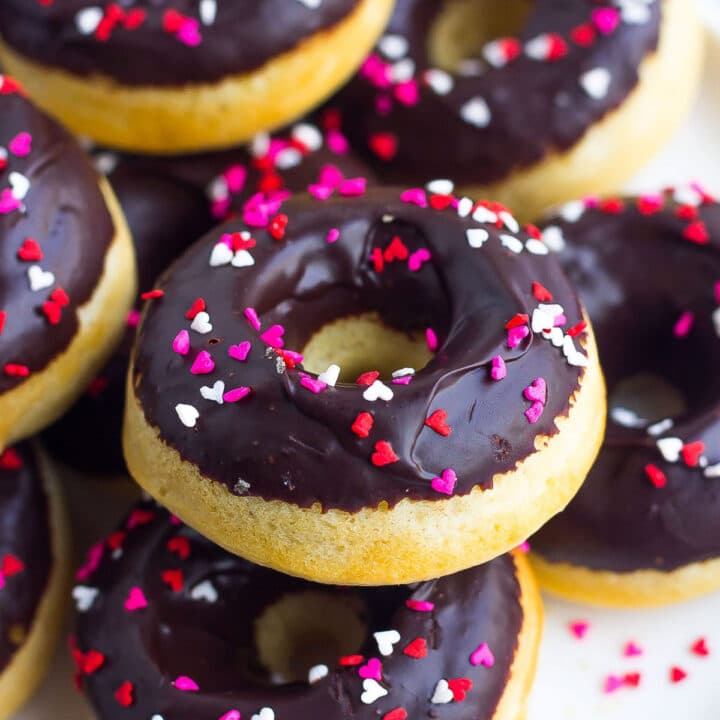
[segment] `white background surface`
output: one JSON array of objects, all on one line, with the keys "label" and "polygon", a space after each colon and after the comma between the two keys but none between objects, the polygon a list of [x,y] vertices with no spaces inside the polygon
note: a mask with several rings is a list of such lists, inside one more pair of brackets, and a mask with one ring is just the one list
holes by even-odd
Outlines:
[{"label": "white background surface", "polygon": [[[720,594],[669,608],[650,611],[599,611],[546,598],[546,627],[535,688],[531,699],[530,720],[720,720]],[[704,89],[693,114],[670,146],[630,184],[630,190],[656,190],[663,186],[693,180],[705,182],[710,189],[720,193],[720,0],[702,0],[710,24],[718,31],[711,37]],[[59,651],[52,672],[42,690],[16,720],[91,720],[92,714],[73,688],[71,667],[64,645]],[[98,497],[102,510],[91,510],[98,489],[86,484],[72,493],[82,498],[83,511],[94,518],[79,517],[77,523],[84,527],[78,534],[96,539],[114,525],[112,517],[122,513],[126,504]],[[623,688],[609,695],[602,692],[605,676],[638,671],[642,674],[639,689]],[[712,654],[700,659],[690,652],[690,645],[699,637],[706,637]],[[569,622],[584,621],[591,625],[584,640],[578,640],[568,629]],[[623,658],[623,646],[631,639],[645,650],[641,657]],[[689,674],[683,682],[674,685],[669,681],[670,667],[677,665]]]}]

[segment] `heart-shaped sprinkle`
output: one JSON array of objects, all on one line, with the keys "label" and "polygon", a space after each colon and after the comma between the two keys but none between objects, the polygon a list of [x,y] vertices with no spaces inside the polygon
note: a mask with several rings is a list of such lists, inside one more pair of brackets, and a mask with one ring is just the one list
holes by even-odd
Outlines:
[{"label": "heart-shaped sprinkle", "polygon": [[210,256],[209,263],[211,267],[218,267],[230,264],[233,261],[234,253],[230,247],[224,242],[219,242],[214,246]]},{"label": "heart-shaped sprinkle", "polygon": [[412,188],[402,192],[400,198],[402,202],[415,205],[422,208],[427,208],[428,204],[425,190],[421,188]]},{"label": "heart-shaped sprinkle", "polygon": [[692,653],[698,656],[703,657],[707,657],[710,653],[707,643],[706,638],[700,638],[692,644],[691,649]]},{"label": "heart-shaped sprinkle", "polygon": [[202,349],[197,355],[192,365],[190,370],[192,374],[207,374],[212,373],[215,368],[215,363],[210,353]]},{"label": "heart-shaped sprinkle", "polygon": [[241,714],[237,709],[232,709],[221,716],[218,720],[241,720]]},{"label": "heart-shaped sprinkle", "polygon": [[584,621],[572,621],[569,625],[570,632],[578,639],[584,639],[590,627],[588,622]]},{"label": "heart-shaped sprinkle", "polygon": [[534,424],[538,422],[543,413],[544,409],[544,405],[539,401],[535,401],[525,412],[525,416],[530,424]]},{"label": "heart-shaped sprinkle", "polygon": [[198,410],[194,406],[187,404],[181,404],[183,403],[175,405],[175,410],[182,424],[186,427],[191,428],[195,427],[199,414]]},{"label": "heart-shaped sprinkle", "polygon": [[687,676],[687,672],[681,668],[674,665],[670,670],[670,681],[675,684],[683,681]]},{"label": "heart-shaped sprinkle", "polygon": [[78,32],[84,35],[92,35],[96,30],[103,19],[104,13],[103,8],[96,6],[92,6],[79,10],[75,16],[75,24]]},{"label": "heart-shaped sprinkle", "polygon": [[325,664],[322,664],[311,667],[308,672],[308,683],[313,684],[319,681],[325,677],[329,675],[329,669]]},{"label": "heart-shaped sprinkle", "polygon": [[424,73],[423,78],[424,82],[438,95],[446,95],[451,92],[454,86],[454,80],[451,74],[436,68],[431,68]]},{"label": "heart-shaped sprinkle", "polygon": [[409,255],[408,262],[408,269],[412,272],[417,272],[421,270],[423,264],[431,260],[431,254],[429,250],[425,248],[421,248]]},{"label": "heart-shaped sprinkle", "polygon": [[18,258],[23,261],[34,262],[40,262],[43,258],[43,252],[38,242],[31,238],[26,238],[17,253]]},{"label": "heart-shaped sprinkle", "polygon": [[455,702],[461,702],[465,700],[467,692],[472,688],[473,684],[471,679],[462,677],[464,678],[460,678],[450,679],[447,681]]},{"label": "heart-shaped sprinkle", "polygon": [[373,635],[376,641],[380,655],[387,656],[393,654],[394,645],[400,641],[401,637],[397,630],[376,631]]},{"label": "heart-shaped sprinkle", "polygon": [[213,401],[219,404],[223,404],[223,397],[225,390],[225,382],[219,380],[214,383],[212,387],[204,386],[200,388],[200,393],[203,398],[210,401]]},{"label": "heart-shaped sprinkle", "polygon": [[605,68],[595,68],[583,74],[580,78],[580,84],[590,98],[597,100],[601,100],[607,96],[611,85],[612,77],[609,71]]},{"label": "heart-shaped sprinkle", "polygon": [[231,345],[228,350],[228,355],[232,358],[239,361],[244,362],[247,358],[251,349],[251,343],[248,341],[244,341],[236,345]]},{"label": "heart-shaped sprinkle", "polygon": [[407,712],[403,707],[394,708],[394,709],[383,715],[382,720],[407,720],[408,716]]},{"label": "heart-shaped sprinkle", "polygon": [[379,380],[375,380],[363,393],[363,398],[368,401],[373,402],[379,399],[388,402],[393,399],[394,394],[391,388]]},{"label": "heart-shaped sprinkle", "polygon": [[53,273],[49,271],[45,271],[38,265],[33,265],[27,269],[27,274],[30,287],[33,292],[41,291],[50,287],[55,283],[55,277]]},{"label": "heart-shaped sprinkle", "polygon": [[129,592],[124,604],[125,609],[129,612],[133,612],[142,609],[146,608],[148,604],[145,595],[140,587],[132,587]]},{"label": "heart-shaped sprinkle", "polygon": [[490,124],[492,117],[491,111],[485,99],[481,97],[474,97],[463,105],[460,110],[460,116],[465,122],[478,128],[485,128]]},{"label": "heart-shaped sprinkle", "polygon": [[12,138],[8,144],[8,148],[10,152],[18,157],[24,157],[30,154],[32,143],[32,136],[26,132],[22,132]]},{"label": "heart-shaped sprinkle", "polygon": [[431,486],[436,492],[448,495],[452,495],[457,482],[457,475],[453,469],[448,468],[442,471],[441,476],[433,478],[431,482]]},{"label": "heart-shaped sprinkle", "polygon": [[620,13],[616,8],[604,7],[594,9],[591,14],[591,20],[593,24],[601,34],[606,35],[612,34],[616,29],[620,22]]},{"label": "heart-shaped sprinkle", "polygon": [[701,441],[696,441],[684,445],[681,449],[681,453],[683,460],[688,467],[697,467],[701,457],[705,451],[705,443]]},{"label": "heart-shaped sprinkle", "polygon": [[377,680],[378,682],[382,680],[382,663],[376,658],[370,658],[365,665],[361,665],[358,669],[358,674],[362,679],[371,678]]},{"label": "heart-shaped sprinkle", "polygon": [[255,260],[249,251],[244,249],[236,252],[232,260],[232,266],[237,268],[248,267],[255,265]]},{"label": "heart-shaped sprinkle", "polygon": [[405,604],[408,608],[414,611],[419,612],[431,612],[435,609],[435,604],[429,601],[424,601],[412,599],[408,599]]},{"label": "heart-shaped sprinkle", "polygon": [[494,656],[486,642],[482,643],[472,652],[469,658],[471,665],[476,666],[481,666],[488,668],[493,667],[495,662]]},{"label": "heart-shaped sprinkle", "polygon": [[174,687],[180,691],[185,692],[195,692],[199,691],[199,687],[196,682],[187,676],[178,676],[173,683]]},{"label": "heart-shaped sprinkle", "polygon": [[613,675],[608,675],[605,679],[603,686],[603,690],[606,694],[610,694],[614,692],[623,687],[624,683],[623,679],[621,677]]},{"label": "heart-shaped sprinkle", "polygon": [[356,418],[351,427],[352,431],[357,435],[362,438],[368,437],[373,426],[374,422],[373,416],[369,413],[363,412],[357,415]]},{"label": "heart-shaped sprinkle", "polygon": [[192,330],[200,334],[207,334],[212,331],[213,327],[210,321],[210,316],[206,311],[202,311],[197,313],[197,314],[192,321],[191,326]]},{"label": "heart-shaped sprinkle", "polygon": [[636,643],[632,641],[626,643],[622,654],[626,657],[633,657],[642,656],[643,652],[642,648]]},{"label": "heart-shaped sprinkle", "polygon": [[172,345],[173,351],[182,356],[186,356],[189,352],[190,348],[190,337],[187,330],[184,329],[179,331],[173,341]]},{"label": "heart-shaped sprinkle", "polygon": [[496,381],[499,381],[503,379],[507,376],[507,369],[506,364],[503,358],[498,355],[493,358],[491,362],[491,378]]},{"label": "heart-shaped sprinkle", "polygon": [[375,466],[380,467],[397,462],[399,458],[394,452],[390,443],[386,441],[378,441],[375,445],[375,451],[371,457],[371,461]]},{"label": "heart-shaped sprinkle", "polygon": [[553,299],[553,295],[543,285],[536,281],[533,281],[532,286],[532,293],[536,300],[540,302],[551,302]]},{"label": "heart-shaped sprinkle", "polygon": [[163,583],[167,584],[172,591],[176,593],[182,591],[183,581],[184,583],[182,570],[176,569],[169,570],[166,570],[161,573],[161,578]]},{"label": "heart-shaped sprinkle", "polygon": [[372,704],[382,697],[387,695],[388,691],[384,688],[375,680],[371,678],[363,679],[363,691],[360,699],[365,704]]},{"label": "heart-shaped sprinkle", "polygon": [[653,486],[657,488],[662,488],[666,486],[667,480],[665,473],[660,468],[653,464],[647,464],[645,467],[645,472],[647,477]]},{"label": "heart-shaped sprinkle", "polygon": [[248,396],[251,392],[251,388],[246,386],[241,386],[224,393],[223,400],[228,403],[234,403],[239,401],[243,399]]},{"label": "heart-shaped sprinkle", "polygon": [[507,333],[507,346],[509,349],[513,349],[519,346],[524,339],[530,334],[529,328],[525,325],[510,328]]},{"label": "heart-shaped sprinkle", "polygon": [[283,336],[285,331],[283,326],[277,324],[272,326],[260,335],[262,341],[271,347],[276,349],[281,348],[284,346]]},{"label": "heart-shaped sprinkle", "polygon": [[134,685],[128,681],[124,681],[115,691],[114,696],[119,705],[123,707],[128,707],[132,705],[134,701]]},{"label": "heart-shaped sprinkle", "polygon": [[99,594],[99,590],[96,588],[80,585],[73,587],[72,595],[78,612],[86,612],[91,608]]},{"label": "heart-shaped sprinkle", "polygon": [[411,642],[403,649],[403,653],[408,656],[415,659],[421,659],[427,656],[428,651],[426,639],[418,637]]},{"label": "heart-shaped sprinkle", "polygon": [[187,537],[181,536],[176,536],[171,538],[167,543],[167,547],[168,551],[175,553],[182,559],[187,559],[190,555],[190,543]]},{"label": "heart-shaped sprinkle", "polygon": [[524,395],[527,400],[533,402],[539,402],[545,405],[547,400],[547,388],[546,381],[541,376],[532,381],[531,385],[527,386],[524,391]]},{"label": "heart-shaped sprinkle", "polygon": [[332,387],[334,387],[339,379],[341,368],[335,364],[331,364],[326,370],[318,375],[318,381]]},{"label": "heart-shaped sprinkle", "polygon": [[444,678],[438,681],[438,682],[431,698],[431,703],[436,704],[447,704],[453,701],[454,695],[447,682]]},{"label": "heart-shaped sprinkle", "polygon": [[395,236],[384,250],[383,255],[385,262],[390,263],[397,260],[404,261],[409,257],[409,251],[406,245],[404,244],[399,236]]}]

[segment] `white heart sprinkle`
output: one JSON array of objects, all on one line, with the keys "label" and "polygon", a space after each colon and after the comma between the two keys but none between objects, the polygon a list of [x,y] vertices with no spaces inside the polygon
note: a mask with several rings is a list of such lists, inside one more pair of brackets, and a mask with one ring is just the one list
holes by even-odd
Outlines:
[{"label": "white heart sprinkle", "polygon": [[390,69],[390,78],[395,83],[400,83],[409,82],[415,76],[416,66],[415,62],[408,57],[393,64]]},{"label": "white heart sprinkle", "polygon": [[205,311],[202,311],[197,313],[191,324],[191,329],[200,334],[206,334],[212,331],[213,327],[211,323],[209,314]]},{"label": "white heart sprinkle", "polygon": [[512,214],[506,211],[501,211],[498,216],[502,221],[508,230],[513,233],[518,233],[520,230],[520,226],[519,224]]},{"label": "white heart sprinkle", "polygon": [[525,249],[530,253],[536,255],[546,255],[550,253],[549,249],[545,243],[535,238],[531,238],[525,242]]},{"label": "white heart sprinkle", "polygon": [[500,238],[502,245],[514,253],[517,254],[521,253],[523,249],[523,244],[518,238],[505,234],[501,234]]},{"label": "white heart sprinkle", "polygon": [[651,18],[651,9],[644,3],[631,0],[625,0],[622,4],[622,10],[621,8],[623,22],[630,24],[646,24]]},{"label": "white heart sprinkle", "polygon": [[646,422],[643,418],[641,418],[631,409],[620,407],[615,407],[610,410],[610,416],[614,422],[624,427],[633,428],[641,428],[645,426]]},{"label": "white heart sprinkle", "polygon": [[588,360],[586,356],[576,350],[575,352],[569,354],[566,359],[569,365],[576,367],[588,367]]},{"label": "white heart sprinkle", "polygon": [[390,656],[393,652],[393,646],[400,641],[401,637],[397,630],[389,630],[385,631],[374,632],[374,635],[380,654],[384,656]]},{"label": "white heart sprinkle", "polygon": [[548,226],[542,233],[542,239],[546,246],[553,252],[559,252],[563,251],[566,245],[565,239],[561,228],[557,226]]},{"label": "white heart sprinkle", "polygon": [[490,109],[486,101],[480,97],[475,97],[463,105],[460,111],[460,115],[464,121],[478,128],[485,128],[490,124],[492,116]]},{"label": "white heart sprinkle", "polygon": [[679,460],[682,448],[684,444],[682,440],[676,437],[670,437],[658,439],[656,443],[659,450],[665,460],[669,462],[676,462]]},{"label": "white heart sprinkle", "polygon": [[224,242],[219,242],[214,246],[210,256],[209,263],[211,267],[217,267],[227,265],[233,260],[234,256],[233,250]]},{"label": "white heart sprinkle", "polygon": [[542,61],[547,59],[551,50],[552,40],[546,33],[535,37],[525,44],[525,54],[532,59]]},{"label": "white heart sprinkle", "polygon": [[541,303],[537,306],[541,311],[546,312],[554,318],[564,314],[564,308],[561,304],[557,303]]},{"label": "white heart sprinkle", "polygon": [[8,180],[11,187],[12,196],[19,200],[23,200],[29,191],[30,187],[30,181],[26,176],[18,172],[11,172],[8,177]]},{"label": "white heart sprinkle", "polygon": [[175,410],[182,424],[189,428],[195,427],[199,414],[198,410],[194,406],[187,404],[181,404],[183,403],[175,405]]},{"label": "white heart sprinkle", "polygon": [[673,196],[676,202],[683,205],[690,205],[697,208],[702,202],[702,195],[696,191],[692,186],[683,186],[675,190]]},{"label": "white heart sprinkle", "polygon": [[55,283],[55,277],[53,273],[49,271],[45,271],[38,265],[33,265],[27,269],[27,274],[30,287],[33,292],[41,291],[50,287]]},{"label": "white heart sprinkle", "polygon": [[378,41],[378,48],[388,60],[398,60],[407,54],[409,47],[408,41],[404,36],[396,34],[387,34]]},{"label": "white heart sprinkle", "polygon": [[576,222],[581,218],[585,211],[585,205],[583,201],[579,200],[577,201],[573,201],[565,204],[561,207],[559,212],[561,217],[566,221],[572,223]]},{"label": "white heart sprinkle", "polygon": [[454,86],[454,80],[450,74],[440,69],[428,69],[423,76],[427,85],[438,95],[446,95],[451,92]]},{"label": "white heart sprinkle", "polygon": [[204,386],[200,388],[200,393],[203,398],[207,400],[214,401],[217,403],[222,405],[224,401],[223,397],[225,389],[225,384],[222,380],[217,380],[212,387]]},{"label": "white heart sprinkle", "polygon": [[436,179],[427,183],[426,187],[428,191],[433,194],[444,195],[449,195],[453,193],[454,189],[454,183],[448,179]]},{"label": "white heart sprinkle", "polygon": [[416,371],[414,368],[408,367],[404,367],[406,368],[401,368],[396,370],[392,372],[392,377],[395,378],[405,377],[409,375],[414,375]]},{"label": "white heart sprinkle", "polygon": [[[275,714],[273,710],[268,707],[264,707],[256,714],[252,714],[251,720],[275,720]],[[307,5],[308,0],[298,0],[301,2],[305,2]]]},{"label": "white heart sprinkle", "polygon": [[78,612],[86,612],[91,608],[95,600],[99,594],[99,590],[96,588],[79,585],[73,588],[72,595]]},{"label": "white heart sprinkle", "polygon": [[441,679],[436,686],[431,701],[434,704],[447,704],[453,701],[453,693],[445,679]]},{"label": "white heart sprinkle", "polygon": [[580,84],[588,95],[592,98],[598,100],[605,98],[608,94],[612,78],[610,72],[605,68],[596,68],[583,74],[580,78]]},{"label": "white heart sprinkle", "polygon": [[472,248],[481,248],[488,239],[489,237],[489,232],[482,228],[470,228],[466,231],[466,235],[468,243]]},{"label": "white heart sprinkle", "polygon": [[75,23],[78,31],[84,35],[89,35],[93,34],[104,17],[104,12],[101,7],[93,6],[80,10],[75,17]]},{"label": "white heart sprinkle", "polygon": [[647,433],[652,436],[658,436],[670,429],[674,426],[674,421],[670,418],[666,418],[652,425],[647,428]]},{"label": "white heart sprinkle", "polygon": [[233,258],[232,262],[232,266],[240,268],[253,266],[255,264],[255,260],[249,251],[245,249],[241,249],[236,252]]},{"label": "white heart sprinkle", "polygon": [[549,339],[551,343],[554,347],[559,348],[563,345],[564,337],[562,330],[558,327],[553,327],[549,334]]},{"label": "white heart sprinkle", "polygon": [[308,683],[313,684],[317,682],[325,677],[329,674],[329,668],[325,665],[322,664],[311,667],[308,672]]},{"label": "white heart sprinkle", "polygon": [[340,374],[341,368],[335,364],[331,364],[326,370],[318,375],[318,380],[325,383],[330,386],[334,387],[336,384]]},{"label": "white heart sprinkle", "polygon": [[365,704],[371,704],[388,694],[388,691],[384,688],[375,680],[371,678],[363,680],[363,689],[364,691],[361,695],[361,701]]},{"label": "white heart sprinkle", "polygon": [[250,151],[253,157],[264,157],[267,153],[269,149],[271,140],[269,133],[260,133],[254,136],[250,144]]},{"label": "white heart sprinkle", "polygon": [[459,217],[464,218],[470,215],[472,211],[474,204],[472,200],[468,197],[464,197],[459,200],[458,205],[457,211]]},{"label": "white heart sprinkle", "polygon": [[164,720],[163,716],[159,715],[160,714],[156,714],[152,716],[151,720]]},{"label": "white heart sprinkle", "polygon": [[214,24],[217,13],[217,4],[216,0],[200,0],[199,11],[199,16],[202,24],[208,26]]},{"label": "white heart sprinkle", "polygon": [[210,581],[206,580],[198,584],[191,590],[190,595],[193,600],[203,600],[209,603],[215,603],[219,597],[216,589]]},{"label": "white heart sprinkle", "polygon": [[496,223],[498,219],[498,215],[483,205],[478,205],[473,212],[472,218],[479,223],[488,223],[492,224]]},{"label": "white heart sprinkle", "polygon": [[709,466],[704,470],[705,477],[712,478],[716,478],[720,477],[720,463],[715,465]]},{"label": "white heart sprinkle", "polygon": [[274,161],[275,167],[281,170],[287,170],[296,167],[302,163],[303,156],[299,149],[294,147],[287,147],[279,151],[275,157]]},{"label": "white heart sprinkle", "polygon": [[229,195],[229,190],[227,180],[222,176],[216,176],[206,187],[205,192],[208,199],[212,201],[218,201],[227,199]]},{"label": "white heart sprinkle", "polygon": [[363,393],[364,399],[373,402],[379,399],[389,402],[394,396],[392,389],[379,380],[375,380]]},{"label": "white heart sprinkle", "polygon": [[531,327],[534,333],[539,333],[554,327],[554,317],[548,313],[536,307],[532,314],[531,321]]},{"label": "white heart sprinkle", "polygon": [[319,129],[314,125],[307,123],[301,123],[294,126],[291,134],[293,139],[301,143],[311,152],[319,150],[323,144],[323,136]]}]

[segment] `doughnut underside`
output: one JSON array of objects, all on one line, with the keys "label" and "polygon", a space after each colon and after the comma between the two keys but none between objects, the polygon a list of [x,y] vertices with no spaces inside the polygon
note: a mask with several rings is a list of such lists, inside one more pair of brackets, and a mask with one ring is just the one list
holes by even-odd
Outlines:
[{"label": "doughnut underside", "polygon": [[120,85],[106,77],[98,76],[88,79],[31,61],[0,42],[0,59],[9,73],[18,77],[41,107],[61,120],[72,132],[91,137],[99,143],[130,151],[171,154],[224,148],[247,141],[260,132],[280,126],[302,115],[324,99],[349,77],[372,47],[391,14],[392,0],[363,0],[355,11],[333,28],[309,38],[295,49],[276,58],[254,73],[229,76],[219,83],[170,88],[146,86],[133,88]]},{"label": "doughnut underside", "polygon": [[21,439],[31,436],[60,417],[82,392],[108,359],[125,328],[126,313],[132,306],[136,293],[134,249],[127,225],[113,192],[105,180],[101,180],[101,189],[115,228],[115,235],[106,255],[104,270],[89,301],[78,310],[79,329],[69,346],[43,370],[33,374],[15,388],[0,396],[0,447],[5,447]]}]

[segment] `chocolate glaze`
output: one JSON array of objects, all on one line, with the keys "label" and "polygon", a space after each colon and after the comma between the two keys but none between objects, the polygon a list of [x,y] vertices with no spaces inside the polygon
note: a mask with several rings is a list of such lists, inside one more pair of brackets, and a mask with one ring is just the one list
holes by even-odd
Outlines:
[{"label": "chocolate glaze", "polygon": [[[592,12],[619,12],[615,3],[586,0],[534,0],[524,26],[513,40],[520,41],[525,52],[536,47],[527,43],[545,34],[558,34],[569,52],[557,60],[536,60],[524,53],[501,67],[494,67],[481,57],[479,74],[468,76],[452,75],[452,89],[443,95],[430,88],[425,73],[434,67],[427,48],[428,33],[443,9],[444,0],[399,0],[386,34],[406,38],[409,51],[399,60],[391,59],[379,49],[351,83],[329,104],[343,108],[344,128],[359,151],[366,153],[384,182],[415,183],[446,176],[462,185],[477,185],[505,179],[514,171],[538,164],[554,153],[570,150],[591,127],[624,102],[638,83],[638,68],[657,48],[661,18],[661,1],[650,3],[648,21],[638,24],[622,21],[606,36],[595,30],[595,39],[590,46],[579,46],[570,33],[577,27],[592,25]],[[594,99],[579,81],[584,73],[601,67],[610,72],[611,81],[606,96]],[[461,118],[461,109],[475,97],[484,100],[491,115],[487,127],[478,127]],[[370,149],[370,141],[376,134],[393,134],[398,146],[391,160],[383,160]],[[402,70],[399,83],[388,79],[393,63],[405,63],[409,58],[415,64],[412,79]],[[374,83],[368,76],[374,69],[382,79]]]},{"label": "chocolate glaze", "polygon": [[[688,467],[681,457],[677,462],[666,462],[655,442],[662,438],[679,438],[685,443],[703,441],[708,464],[720,463],[720,377],[716,371],[720,360],[720,342],[712,320],[719,303],[714,288],[720,276],[720,205],[706,203],[697,211],[710,236],[709,244],[696,244],[683,237],[691,220],[678,217],[678,205],[668,193],[659,212],[646,217],[630,199],[619,215],[591,208],[574,224],[559,217],[547,221],[563,230],[568,243],[560,259],[578,289],[592,319],[610,396],[619,382],[645,371],[663,377],[683,394],[688,410],[673,420],[673,426],[655,438],[644,429],[625,427],[609,418],[604,446],[584,485],[567,510],[550,521],[531,541],[534,551],[549,561],[623,573],[644,569],[671,570],[720,555],[720,480],[706,475],[702,467]],[[648,463],[657,466],[667,477],[666,487],[654,488],[643,470]],[[684,312],[695,314],[688,335],[676,338],[672,329]]]},{"label": "chocolate glaze", "polygon": [[[43,370],[53,359],[66,350],[78,330],[77,309],[89,300],[101,277],[106,252],[114,237],[113,224],[98,186],[97,177],[86,157],[70,135],[18,93],[10,91],[11,80],[0,76],[0,151],[7,151],[7,166],[3,169],[0,160],[0,309],[7,313],[0,345],[0,392],[7,392],[21,383],[24,377],[7,374],[7,364],[22,364],[32,373]],[[41,307],[57,287],[64,288],[69,298],[69,305],[63,308],[60,322],[52,326],[41,311]],[[54,282],[43,290],[32,291],[28,277],[28,269],[35,264],[54,275]],[[44,255],[41,261],[23,261],[17,255],[26,238],[37,240]],[[24,132],[31,136],[30,152],[19,156],[11,150],[12,141]],[[22,200],[13,194],[12,183],[16,179],[15,194],[20,195],[16,178],[21,176],[29,182],[27,194]]]},{"label": "chocolate glaze", "polygon": [[[219,221],[242,211],[249,199],[262,189],[277,184],[277,188],[268,197],[283,197],[286,191],[300,191],[317,181],[324,167],[332,166],[348,177],[371,175],[366,167],[349,152],[339,154],[331,150],[321,133],[322,145],[311,150],[293,142],[293,133],[291,129],[272,135],[272,152],[258,154],[245,147],[223,152],[168,158],[159,158],[117,154],[99,150],[94,153],[98,169],[108,171],[108,178],[125,213],[135,243],[140,291],[150,290],[161,271],[186,248]],[[121,444],[121,430],[128,362],[136,327],[129,326],[121,346],[90,389],[63,418],[45,432],[44,439],[50,452],[69,466],[88,472],[113,474],[122,472],[125,468]],[[298,152],[296,165],[277,167],[275,161],[280,153],[292,149]],[[233,172],[247,173],[242,186],[228,189],[226,179]],[[217,185],[214,196],[210,191]]]},{"label": "chocolate glaze", "polygon": [[[83,587],[99,591],[91,607],[76,617],[78,660],[93,650],[104,654],[104,666],[82,678],[90,700],[100,720],[145,720],[158,714],[168,720],[214,720],[235,708],[247,719],[264,707],[272,708],[276,718],[351,718],[375,720],[396,707],[404,708],[410,718],[491,719],[505,690],[523,622],[519,585],[512,556],[506,555],[480,567],[417,585],[349,591],[364,601],[368,634],[360,654],[382,661],[382,684],[390,693],[372,704],[361,703],[362,683],[357,667],[331,667],[329,675],[312,685],[301,683],[273,686],[254,649],[254,620],[283,596],[310,591],[343,596],[348,590],[301,581],[252,564],[220,549],[190,529],[171,521],[168,512],[148,502],[137,507],[121,530],[122,555],[115,561],[106,545],[98,569],[83,582]],[[442,705],[429,702],[438,680],[464,677],[473,681],[465,701]],[[399,631],[401,637],[390,656],[380,655],[372,633],[392,629]],[[493,667],[473,666],[468,659],[483,641],[496,657]],[[148,607],[130,612],[124,606],[132,587],[142,589]],[[418,637],[427,641],[428,656],[418,659],[405,655],[402,649]],[[173,593],[160,577],[167,569],[182,571],[182,588]],[[113,695],[126,681],[133,685],[133,704],[122,708]],[[193,599],[192,592],[202,582],[216,590],[217,600]],[[198,692],[181,692],[171,684],[180,676],[190,677],[200,688]],[[435,603],[432,612],[418,612],[405,606],[406,599]],[[168,548],[181,537],[190,555],[184,560]]]},{"label": "chocolate glaze", "polygon": [[6,668],[19,648],[23,639],[32,629],[36,612],[46,590],[53,563],[48,503],[37,461],[30,445],[24,444],[4,452],[0,458],[0,575],[3,579],[0,595],[0,673]]},{"label": "chocolate glaze", "polygon": [[[127,28],[123,19],[112,28],[108,39],[99,39],[98,30],[82,33],[77,23],[78,13],[100,6],[93,0],[55,0],[48,5],[32,0],[0,0],[0,33],[5,41],[17,51],[37,62],[85,76],[104,75],[126,85],[182,86],[194,83],[214,83],[226,77],[255,71],[279,55],[293,50],[304,41],[344,20],[359,5],[359,0],[325,0],[315,9],[295,0],[246,0],[218,1],[216,18],[211,25],[200,22],[198,0],[138,0],[121,3],[131,25],[133,15],[143,18],[138,27]],[[183,42],[178,33],[163,30],[167,11],[180,13],[188,24],[189,35],[200,34],[200,41]]]},{"label": "chocolate glaze", "polygon": [[[565,309],[568,328],[582,318],[579,304],[554,258],[507,250],[499,239],[510,232],[460,216],[455,209],[434,210],[399,200],[400,189],[377,189],[361,197],[331,199],[323,204],[309,196],[294,196],[283,208],[289,219],[286,239],[278,243],[265,231],[255,232],[254,267],[209,267],[209,256],[223,234],[245,230],[243,222],[232,221],[210,233],[186,252],[158,282],[166,294],[147,308],[135,348],[133,382],[148,424],[158,428],[162,439],[210,480],[225,484],[232,492],[309,506],[355,511],[385,502],[392,506],[404,499],[440,499],[430,481],[448,467],[457,473],[456,493],[467,494],[475,487],[491,488],[494,474],[508,472],[533,451],[536,436],[556,434],[555,417],[568,414],[570,398],[578,387],[581,370],[567,364],[560,349],[532,333],[513,349],[507,348],[505,324],[518,313],[532,314],[538,304],[530,291],[534,280],[545,286]],[[316,395],[301,385],[300,367],[278,374],[276,359],[242,315],[248,306],[258,311],[263,331],[277,324],[285,326],[284,348],[300,352],[310,337],[328,321],[361,312],[377,311],[387,324],[402,330],[434,328],[441,340],[437,353],[407,386],[391,384],[395,395],[391,402],[366,400],[357,384],[340,384]],[[433,256],[418,272],[410,272],[406,262],[395,261],[378,274],[369,258],[373,248],[385,248],[398,235],[412,254],[423,248]],[[214,330],[207,335],[190,330],[191,351],[184,357],[171,350],[172,337],[191,324],[184,315],[197,297],[204,297]],[[537,424],[529,424],[523,390],[538,377],[546,379],[549,399]],[[201,398],[200,389],[221,380],[228,391],[246,385],[253,391],[240,402],[221,405]],[[446,409],[453,435],[447,439],[424,425],[425,418],[437,409]],[[376,444],[389,441],[399,460],[379,468],[370,461]],[[210,351],[216,365],[212,374],[194,375],[189,371],[200,350]],[[371,412],[375,423],[368,438],[360,438],[350,429],[359,412]],[[176,405],[193,404],[200,414],[193,430],[180,423]],[[489,364],[499,354],[509,364],[506,380],[491,381]],[[229,346],[248,340],[253,346],[246,363],[228,357]],[[466,230],[485,227],[489,238],[479,250],[469,247]],[[331,244],[325,240],[330,229],[339,229],[339,240]],[[521,230],[516,234],[521,249],[529,236]]]}]

